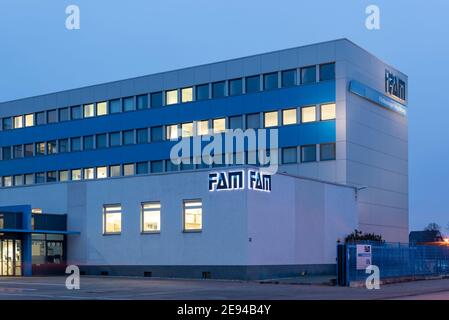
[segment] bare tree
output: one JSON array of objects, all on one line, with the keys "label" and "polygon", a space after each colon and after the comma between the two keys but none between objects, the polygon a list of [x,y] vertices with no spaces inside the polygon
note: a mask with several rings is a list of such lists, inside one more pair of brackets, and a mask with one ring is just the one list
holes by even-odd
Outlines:
[{"label": "bare tree", "polygon": [[441,229],[440,225],[436,224],[438,223],[432,222],[427,225],[424,230],[427,231],[440,231]]}]

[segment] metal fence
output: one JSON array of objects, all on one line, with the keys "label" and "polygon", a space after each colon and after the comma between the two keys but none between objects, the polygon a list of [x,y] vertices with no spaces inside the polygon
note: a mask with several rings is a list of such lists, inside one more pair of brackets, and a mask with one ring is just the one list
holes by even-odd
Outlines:
[{"label": "metal fence", "polygon": [[[380,280],[408,277],[417,277],[449,274],[449,246],[411,245],[412,244],[390,243],[359,242],[355,244],[338,245],[337,251],[338,253],[337,276],[339,285],[349,286],[351,282],[358,281],[365,281],[368,275],[363,264],[369,264],[377,266],[380,272]],[[366,255],[360,254],[360,246],[357,252],[357,245],[369,245],[366,251],[372,251]],[[358,255],[362,263],[358,262]]]}]

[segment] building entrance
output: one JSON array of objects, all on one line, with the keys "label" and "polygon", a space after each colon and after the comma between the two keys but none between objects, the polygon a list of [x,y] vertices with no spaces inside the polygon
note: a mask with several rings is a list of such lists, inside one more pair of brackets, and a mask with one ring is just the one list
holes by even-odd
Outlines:
[{"label": "building entrance", "polygon": [[0,238],[0,276],[22,276],[22,253],[21,240],[15,239],[6,239]]}]

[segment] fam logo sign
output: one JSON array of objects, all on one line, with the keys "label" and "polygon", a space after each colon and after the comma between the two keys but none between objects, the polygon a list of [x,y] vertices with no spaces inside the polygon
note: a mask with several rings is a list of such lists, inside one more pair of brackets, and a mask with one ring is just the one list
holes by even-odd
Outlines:
[{"label": "fam logo sign", "polygon": [[247,188],[250,190],[269,192],[271,191],[271,175],[262,172],[258,170],[249,169],[248,171],[243,170],[229,171],[213,172],[209,173],[208,186],[209,184],[209,191],[241,190],[245,190],[245,176],[247,176]]},{"label": "fam logo sign", "polygon": [[393,73],[388,70],[385,70],[385,92],[392,96],[393,96],[400,99],[404,101],[406,100],[406,86],[405,82]]}]

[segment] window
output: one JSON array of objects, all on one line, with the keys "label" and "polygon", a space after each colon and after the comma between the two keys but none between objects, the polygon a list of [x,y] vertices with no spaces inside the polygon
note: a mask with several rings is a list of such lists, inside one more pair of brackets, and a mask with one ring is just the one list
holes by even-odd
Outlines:
[{"label": "window", "polygon": [[68,139],[60,139],[59,142],[59,153],[62,153],[69,152],[69,143]]},{"label": "window", "polygon": [[129,176],[134,175],[134,164],[124,164],[123,167],[123,175],[125,176]]},{"label": "window", "polygon": [[324,144],[320,144],[320,161],[335,160],[336,158],[336,150],[335,143],[326,143]]},{"label": "window", "polygon": [[256,129],[260,128],[260,114],[258,113],[253,113],[255,114],[250,114],[246,115],[246,128],[249,129]]},{"label": "window", "polygon": [[82,119],[82,115],[83,117],[81,106],[74,106],[72,107],[71,108],[71,119],[74,120],[78,119]]},{"label": "window", "polygon": [[109,114],[108,113],[107,106],[107,102],[99,102],[96,104],[97,110],[97,116],[101,116]]},{"label": "window", "polygon": [[94,179],[94,172],[95,174],[94,168],[85,168],[84,170],[84,174],[83,176],[85,180],[89,180]]},{"label": "window", "polygon": [[110,168],[110,177],[117,177],[121,176],[121,166],[119,165],[111,165]]},{"label": "window", "polygon": [[64,182],[69,180],[69,175],[68,170],[62,170],[60,171],[59,172],[59,181]]},{"label": "window", "polygon": [[107,147],[107,134],[103,133],[105,134],[97,134],[96,137],[96,149],[105,148]]},{"label": "window", "polygon": [[77,181],[82,179],[82,173],[81,169],[75,169],[71,171],[72,178],[70,179],[73,181]]},{"label": "window", "polygon": [[163,107],[163,99],[162,92],[158,92],[154,93],[151,93],[151,108]]},{"label": "window", "polygon": [[37,112],[35,115],[36,119],[35,118],[36,122],[36,125],[44,125],[46,123],[46,119],[45,112]]},{"label": "window", "polygon": [[48,172],[47,173],[47,180],[45,181],[50,182],[56,182],[57,180],[57,175],[56,171],[50,171]]},{"label": "window", "polygon": [[272,111],[274,112],[265,112],[264,115],[264,127],[266,128],[270,127],[274,127],[278,126],[278,112],[276,111]]},{"label": "window", "polygon": [[128,131],[123,131],[123,145],[127,145],[134,144],[134,130],[126,130]]},{"label": "window", "polygon": [[275,73],[264,74],[263,78],[264,80],[264,90],[270,90],[278,88],[278,74],[277,72],[273,72]]},{"label": "window", "polygon": [[253,76],[249,77],[246,78],[246,93],[260,92],[260,77],[258,74],[257,76]]},{"label": "window", "polygon": [[120,234],[121,232],[121,205],[117,204],[119,205],[105,205],[103,208],[103,217],[104,215],[103,224],[103,233],[106,234]]},{"label": "window", "polygon": [[229,128],[232,129],[242,129],[243,127],[243,121],[242,116],[231,116],[233,117],[229,117]]},{"label": "window", "polygon": [[3,147],[2,150],[2,155],[3,153],[2,159],[4,160],[8,160],[12,159],[11,147],[7,146],[9,147]]},{"label": "window", "polygon": [[15,129],[22,128],[23,126],[23,116],[17,116],[13,117],[14,130]]},{"label": "window", "polygon": [[12,129],[12,122],[11,118],[3,118],[2,121],[2,126],[3,130],[8,130]]},{"label": "window", "polygon": [[321,64],[319,68],[319,71],[320,81],[323,81],[335,79],[335,63],[329,63],[325,64]]},{"label": "window", "polygon": [[179,166],[178,164],[174,164],[171,160],[166,160],[166,171],[168,172],[179,171]]},{"label": "window", "polygon": [[120,132],[114,132],[109,134],[109,144],[111,147],[116,146],[120,146],[121,142]]},{"label": "window", "polygon": [[136,130],[137,142],[139,144],[147,143],[148,141],[148,129],[146,128],[142,128],[144,129],[138,129]]},{"label": "window", "polygon": [[24,181],[25,185],[29,185],[34,184],[34,174],[25,174],[24,179]]},{"label": "window", "polygon": [[123,98],[123,111],[126,112],[135,110],[134,97],[126,97],[128,98]]},{"label": "window", "polygon": [[141,217],[142,219],[141,224],[143,233],[147,232],[151,233],[152,232],[160,232],[160,224],[161,216],[160,218],[161,210],[161,206],[160,202],[150,202],[146,203],[141,203]]},{"label": "window", "polygon": [[225,122],[225,118],[221,118],[219,119],[214,119],[213,122],[213,130],[214,134],[219,133],[221,133],[225,131],[226,129]]},{"label": "window", "polygon": [[281,83],[282,87],[290,87],[296,85],[296,71],[297,70],[294,69],[290,70],[282,71],[282,76]]},{"label": "window", "polygon": [[37,156],[41,155],[45,155],[45,142],[39,142],[35,144],[35,155]]},{"label": "window", "polygon": [[203,120],[205,121],[198,121],[196,125],[197,125],[197,135],[208,135],[209,133],[209,121],[207,120]]},{"label": "window", "polygon": [[316,82],[316,66],[308,66],[310,67],[305,67],[300,69],[301,71],[301,84],[314,83]]},{"label": "window", "polygon": [[181,89],[181,101],[184,103],[193,101],[193,88],[191,87],[187,87],[189,88],[185,88]]},{"label": "window", "polygon": [[151,173],[158,173],[163,172],[163,162],[162,160],[158,160],[156,161],[151,161]]},{"label": "window", "polygon": [[62,108],[60,109],[59,110],[59,121],[61,122],[65,121],[69,121],[69,108]]},{"label": "window", "polygon": [[94,148],[94,140],[92,135],[90,136],[85,136],[83,139],[83,150],[93,150]]},{"label": "window", "polygon": [[304,145],[306,146],[301,146],[301,162],[312,162],[316,161],[316,145]]},{"label": "window", "polygon": [[23,175],[15,175],[14,178],[14,186],[19,186],[23,185],[24,179]]},{"label": "window", "polygon": [[201,200],[185,200],[184,203],[184,231],[202,231],[202,204]]},{"label": "window", "polygon": [[136,99],[137,105],[137,109],[140,110],[148,108],[148,95],[146,94],[142,94],[144,95],[138,95]]},{"label": "window", "polygon": [[297,122],[297,110],[295,109],[288,109],[282,111],[283,125],[287,125],[296,124]]},{"label": "window", "polygon": [[34,154],[34,146],[31,142],[31,144],[25,144],[24,147],[24,156],[27,157],[32,157]]},{"label": "window", "polygon": [[216,82],[212,84],[212,97],[215,98],[220,98],[225,96],[225,81],[219,81],[221,82]]},{"label": "window", "polygon": [[47,112],[47,123],[54,123],[58,122],[58,114],[57,110],[50,110],[48,111]]},{"label": "window", "polygon": [[15,145],[13,148],[13,152],[14,158],[19,158],[23,157],[23,146],[21,145]]},{"label": "window", "polygon": [[29,114],[25,115],[25,127],[30,127],[34,126],[34,114]]},{"label": "window", "polygon": [[178,104],[178,90],[175,89],[175,90],[166,91],[166,105]]},{"label": "window", "polygon": [[107,167],[105,166],[103,167],[97,167],[96,170],[96,175],[97,179],[102,179],[107,178]]},{"label": "window", "polygon": [[235,95],[239,95],[243,93],[243,89],[242,87],[243,83],[241,78],[237,79],[234,79],[229,81],[229,95],[231,96]]},{"label": "window", "polygon": [[95,116],[95,109],[94,104],[86,104],[88,105],[84,105],[84,118],[93,117]]},{"label": "window", "polygon": [[35,178],[35,180],[36,184],[45,183],[45,173],[43,172],[38,172],[40,173],[36,173]]},{"label": "window", "polygon": [[295,147],[289,147],[287,148],[283,148],[282,151],[282,163],[285,164],[296,163],[297,161],[297,148]]},{"label": "window", "polygon": [[71,150],[72,152],[77,151],[81,151],[81,138],[79,137],[75,137],[77,138],[71,138]]},{"label": "window", "polygon": [[303,123],[312,122],[316,121],[316,107],[314,106],[310,106],[312,107],[305,107],[301,108],[301,122]]},{"label": "window", "polygon": [[202,84],[204,85],[200,85],[196,86],[196,100],[204,100],[209,99],[209,84]]},{"label": "window", "polygon": [[148,172],[148,162],[140,162],[136,164],[136,174],[147,174]]},{"label": "window", "polygon": [[336,106],[333,102],[332,104],[324,104],[320,106],[321,112],[320,110],[321,116],[321,120],[331,120],[336,118]]},{"label": "window", "polygon": [[47,144],[47,154],[56,154],[57,152],[57,144],[56,140],[51,140],[53,141],[48,141]]},{"label": "window", "polygon": [[166,128],[166,139],[169,140],[174,140],[178,139],[178,125],[174,124],[176,125],[168,125]]},{"label": "window", "polygon": [[151,127],[151,141],[154,142],[162,141],[163,139],[163,128],[162,126],[159,126],[155,127]]},{"label": "window", "polygon": [[189,137],[193,136],[193,122],[188,122],[190,123],[183,123],[181,126],[181,131],[182,137]]},{"label": "window", "polygon": [[10,176],[4,176],[3,179],[3,186],[6,187],[11,187],[13,184],[12,177]]},{"label": "window", "polygon": [[116,113],[120,113],[122,110],[121,106],[120,99],[109,100],[109,111],[111,114]]}]

